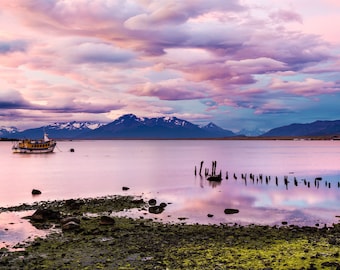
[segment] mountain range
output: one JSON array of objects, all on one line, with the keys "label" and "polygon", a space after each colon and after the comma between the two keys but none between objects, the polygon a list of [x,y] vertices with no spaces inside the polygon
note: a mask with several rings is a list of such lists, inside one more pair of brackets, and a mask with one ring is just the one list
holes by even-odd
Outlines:
[{"label": "mountain range", "polygon": [[20,131],[15,127],[0,127],[0,138],[17,139],[27,138],[36,139],[42,138],[44,132],[48,133],[51,138],[58,139],[193,139],[216,138],[222,138],[242,136],[249,136],[262,138],[265,137],[289,137],[312,136],[340,136],[340,120],[330,121],[316,121],[312,123],[302,124],[293,124],[272,129],[265,133],[259,134],[260,131],[251,134],[244,130],[237,134],[229,130],[224,129],[212,123],[202,126],[196,125],[188,121],[173,117],[164,117],[152,118],[138,117],[133,114],[127,114],[122,116],[110,123],[86,122],[79,122],[75,121],[58,123]]},{"label": "mountain range", "polygon": [[42,138],[44,132],[48,133],[50,138],[59,139],[178,139],[201,138],[218,138],[234,136],[236,135],[231,131],[223,129],[212,123],[202,127],[181,119],[174,117],[168,117],[150,118],[138,117],[132,114],[125,114],[109,124],[89,122],[77,122],[55,123],[50,125],[19,131],[15,128],[4,128],[0,129],[0,137],[14,139],[28,138],[37,139]]}]

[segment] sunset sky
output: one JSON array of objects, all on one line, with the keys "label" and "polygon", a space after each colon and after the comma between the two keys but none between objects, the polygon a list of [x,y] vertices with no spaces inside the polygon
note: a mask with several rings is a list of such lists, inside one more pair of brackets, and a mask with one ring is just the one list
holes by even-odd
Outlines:
[{"label": "sunset sky", "polygon": [[163,0],[12,0],[0,2],[0,126],[15,126],[21,129],[70,120],[110,122],[124,114],[133,113],[140,117],[175,116],[199,125],[213,122],[221,127],[235,131],[243,129],[260,129],[265,130],[292,123],[306,123],[318,120],[340,120],[340,0],[299,0],[295,1],[279,0],[208,0],[189,0],[185,1]]}]

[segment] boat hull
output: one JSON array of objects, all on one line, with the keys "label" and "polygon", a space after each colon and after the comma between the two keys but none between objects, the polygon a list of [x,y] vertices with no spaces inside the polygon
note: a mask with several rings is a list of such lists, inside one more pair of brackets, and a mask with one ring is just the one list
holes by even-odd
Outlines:
[{"label": "boat hull", "polygon": [[27,148],[13,147],[12,149],[13,153],[18,153],[35,154],[39,154],[52,153],[54,151],[55,145],[52,146],[45,149],[31,149]]}]

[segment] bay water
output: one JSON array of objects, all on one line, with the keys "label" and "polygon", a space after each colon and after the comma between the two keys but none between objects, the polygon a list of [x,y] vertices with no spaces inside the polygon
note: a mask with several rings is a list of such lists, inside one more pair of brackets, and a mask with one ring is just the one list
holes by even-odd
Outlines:
[{"label": "bay water", "polygon": [[[322,226],[337,223],[340,210],[340,141],[288,140],[119,140],[58,141],[54,154],[13,154],[11,150],[12,142],[0,142],[0,164],[1,168],[0,189],[0,207],[4,207],[47,200],[96,197],[111,195],[126,195],[141,196],[145,201],[152,198],[168,204],[164,212],[159,215],[144,213],[146,217],[171,222],[177,222],[184,219],[186,223],[216,224],[224,223],[280,225],[284,222],[296,225]],[[37,233],[28,222],[22,220],[23,213],[0,213],[0,241],[3,245],[11,241],[18,241],[30,234]],[[211,172],[212,160],[217,162],[217,173],[222,172],[222,182],[212,182],[207,180],[204,172],[207,168]],[[135,217],[142,216],[141,212],[132,210],[121,214]],[[238,209],[240,213],[232,215],[223,214],[226,208]],[[42,190],[42,195],[32,196],[32,189]],[[200,164],[203,160],[202,172],[199,176]],[[128,191],[123,191],[121,187],[129,187]]]}]

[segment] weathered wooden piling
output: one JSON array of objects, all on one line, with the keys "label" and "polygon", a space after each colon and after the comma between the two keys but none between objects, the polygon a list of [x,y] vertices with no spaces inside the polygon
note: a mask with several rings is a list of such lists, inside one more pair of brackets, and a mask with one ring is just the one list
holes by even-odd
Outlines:
[{"label": "weathered wooden piling", "polygon": [[314,183],[315,187],[319,188],[319,183],[322,179],[322,177],[316,177],[314,181]]},{"label": "weathered wooden piling", "polygon": [[287,191],[288,189],[288,185],[289,181],[288,180],[288,176],[284,176],[284,183],[286,187]]},{"label": "weathered wooden piling", "polygon": [[201,177],[202,173],[201,175],[202,172],[202,169],[204,161],[201,161],[200,166],[199,174]]},{"label": "weathered wooden piling", "polygon": [[216,175],[216,173],[217,161],[212,161],[212,173],[210,174],[215,175]]}]

